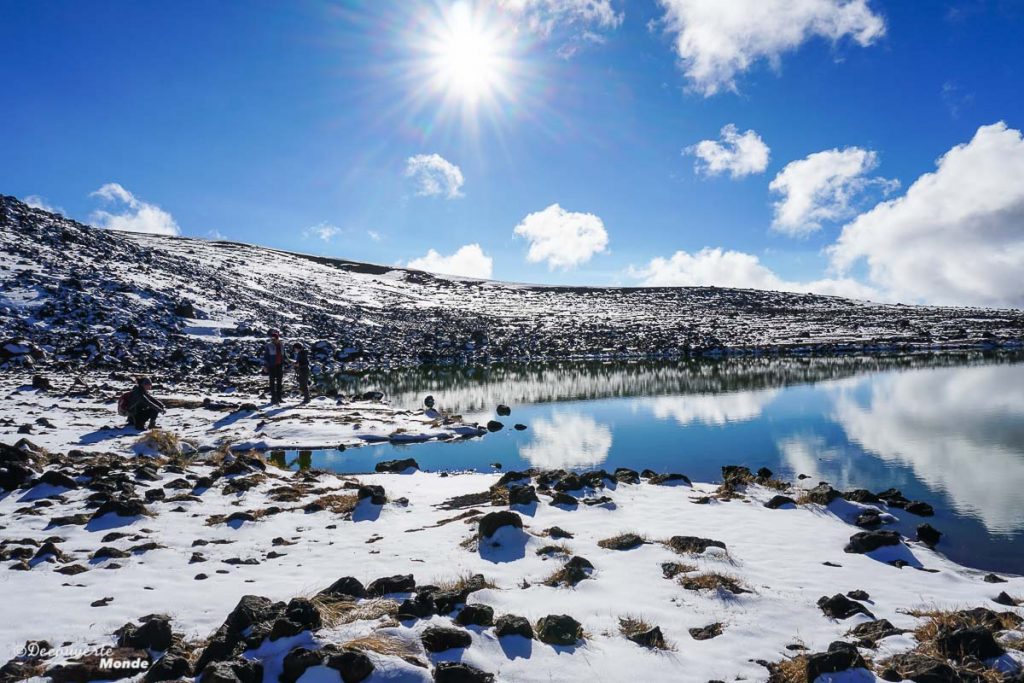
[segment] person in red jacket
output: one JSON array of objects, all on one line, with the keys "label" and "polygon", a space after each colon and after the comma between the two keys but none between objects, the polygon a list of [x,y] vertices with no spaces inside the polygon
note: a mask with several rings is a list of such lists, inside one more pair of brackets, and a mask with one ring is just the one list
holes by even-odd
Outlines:
[{"label": "person in red jacket", "polygon": [[282,403],[283,383],[283,374],[285,362],[285,352],[283,343],[280,338],[279,330],[274,329],[269,332],[270,339],[265,348],[264,357],[264,369],[269,378],[269,387],[272,405]]}]

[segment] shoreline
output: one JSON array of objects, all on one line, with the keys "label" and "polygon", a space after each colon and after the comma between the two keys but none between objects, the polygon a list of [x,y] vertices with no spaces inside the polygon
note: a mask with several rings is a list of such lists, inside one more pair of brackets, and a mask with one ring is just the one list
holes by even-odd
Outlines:
[{"label": "shoreline", "polygon": [[[117,417],[105,389],[96,386],[92,397],[5,386],[2,443],[40,442],[3,451],[6,468],[17,459],[30,471],[14,491],[0,493],[0,581],[12,619],[1,631],[0,650],[19,650],[29,639],[74,649],[123,646],[120,655],[145,659],[148,680],[197,676],[202,681],[293,682],[309,667],[305,682],[344,680],[445,680],[447,662],[463,662],[468,680],[580,680],[806,680],[806,672],[837,660],[855,681],[936,663],[928,629],[937,620],[975,633],[1000,656],[944,663],[961,672],[1024,667],[1024,607],[1003,603],[1024,598],[1024,576],[993,575],[952,562],[920,540],[885,534],[890,515],[916,519],[909,500],[776,482],[770,474],[728,469],[720,486],[652,472],[425,473],[348,475],[279,469],[258,457],[222,448],[209,433],[188,456],[137,447],[138,432],[101,439],[89,453],[77,442]],[[358,433],[408,427],[446,434],[463,423],[429,426],[426,416],[363,400],[341,405],[284,410],[279,432],[259,411],[233,421],[227,428],[258,418],[271,441],[319,427],[318,411],[361,420],[330,425]],[[59,657],[14,659],[13,670],[50,676],[57,683],[113,675],[88,658]],[[197,403],[162,425],[187,437],[202,433],[194,422],[232,415]],[[11,413],[46,417],[55,427],[15,437]],[[244,631],[233,631],[245,595],[249,621]],[[582,630],[566,641],[565,626],[569,616]],[[356,593],[323,594],[343,577],[345,589]],[[881,544],[863,553],[844,549],[862,542]],[[835,641],[850,643],[839,655],[828,650]],[[168,642],[149,642],[153,631],[170,637]],[[162,614],[151,627],[138,620]]]}]

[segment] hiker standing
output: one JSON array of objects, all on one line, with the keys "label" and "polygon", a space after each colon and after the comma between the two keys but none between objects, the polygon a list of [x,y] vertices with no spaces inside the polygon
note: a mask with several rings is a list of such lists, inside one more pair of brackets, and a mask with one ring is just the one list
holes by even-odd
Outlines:
[{"label": "hiker standing", "polygon": [[147,421],[149,430],[155,428],[157,415],[166,411],[165,405],[151,394],[152,382],[148,377],[139,377],[135,386],[124,398],[124,410],[129,422],[137,429],[141,430],[145,428]]},{"label": "hiker standing", "polygon": [[280,332],[275,329],[270,331],[270,338],[265,348],[264,357],[264,368],[269,378],[269,387],[272,405],[282,403],[283,383],[283,373],[285,362],[284,348],[280,338]]},{"label": "hiker standing", "polygon": [[295,342],[292,347],[298,383],[302,394],[304,403],[308,403],[310,400],[309,381],[310,377],[310,370],[308,352],[306,348],[300,342]]}]

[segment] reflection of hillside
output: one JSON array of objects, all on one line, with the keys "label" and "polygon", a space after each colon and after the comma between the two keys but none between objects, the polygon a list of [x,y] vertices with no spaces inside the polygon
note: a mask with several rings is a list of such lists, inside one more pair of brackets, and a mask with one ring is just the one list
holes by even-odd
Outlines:
[{"label": "reflection of hillside", "polygon": [[868,398],[859,401],[853,394],[862,383],[843,388],[836,397],[835,416],[849,439],[880,458],[912,468],[916,475],[932,488],[945,490],[961,512],[978,516],[991,532],[1010,533],[1024,526],[1024,395],[1024,365],[969,367],[877,376],[863,381],[869,390]]},{"label": "reflection of hillside", "polygon": [[859,373],[911,368],[960,366],[966,363],[1007,363],[1015,356],[974,353],[933,355],[923,354],[866,357],[852,356],[822,358],[808,357],[756,357],[664,363],[654,362],[618,363],[548,363],[478,367],[434,366],[370,373],[356,377],[340,377],[340,388],[345,392],[383,390],[395,405],[412,408],[419,407],[426,395],[433,394],[441,407],[458,412],[490,411],[498,403],[535,403],[620,397],[702,394],[778,388],[785,386],[846,378]]}]

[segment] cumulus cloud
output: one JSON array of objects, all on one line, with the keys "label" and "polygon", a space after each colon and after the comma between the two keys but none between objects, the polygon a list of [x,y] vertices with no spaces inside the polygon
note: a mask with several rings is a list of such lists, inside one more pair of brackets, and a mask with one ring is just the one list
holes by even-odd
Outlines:
[{"label": "cumulus cloud", "polygon": [[527,215],[514,229],[514,235],[525,238],[530,244],[526,260],[534,263],[546,262],[550,269],[560,268],[567,270],[587,262],[596,254],[607,250],[608,236],[601,218],[593,214],[566,211],[556,203],[543,210]]},{"label": "cumulus cloud", "polygon": [[640,281],[642,285],[654,287],[687,286],[715,286],[731,288],[744,288],[776,291],[809,292],[869,300],[879,299],[879,292],[850,278],[824,279],[806,282],[795,282],[785,280],[761,263],[757,256],[743,252],[713,248],[705,248],[693,254],[683,251],[676,251],[670,258],[657,257],[641,268],[629,267],[629,276]]},{"label": "cumulus cloud", "polygon": [[488,279],[492,276],[493,264],[493,259],[485,254],[478,244],[469,244],[461,247],[451,255],[445,256],[433,249],[429,249],[426,255],[409,261],[406,267],[436,273],[482,279]]},{"label": "cumulus cloud", "polygon": [[853,201],[871,186],[880,187],[886,194],[899,187],[898,181],[868,176],[878,165],[877,152],[854,147],[843,149],[834,149],[810,154],[806,158],[791,162],[773,179],[769,186],[772,191],[783,195],[774,205],[775,213],[772,228],[780,232],[795,236],[805,235],[820,229],[823,221],[835,221],[850,217],[857,211]]},{"label": "cumulus cloud", "polygon": [[695,171],[706,176],[716,176],[728,172],[733,179],[764,172],[768,165],[770,149],[755,131],[749,130],[741,134],[734,124],[728,124],[720,130],[720,141],[712,140],[703,140],[692,146],[685,149],[684,153],[696,156]]},{"label": "cumulus cloud", "polygon": [[303,237],[308,238],[315,237],[325,242],[331,241],[334,237],[342,232],[341,228],[325,222],[307,228],[303,230]]},{"label": "cumulus cloud", "polygon": [[733,422],[749,421],[760,416],[767,405],[773,402],[780,392],[777,388],[758,391],[747,391],[717,394],[697,394],[693,395],[656,397],[645,402],[658,420],[674,420],[679,426],[687,426],[693,424],[720,426]]},{"label": "cumulus cloud", "polygon": [[118,213],[102,210],[96,210],[91,214],[90,219],[93,225],[100,228],[115,230],[165,235],[180,235],[180,228],[170,214],[157,206],[140,200],[118,183],[107,183],[89,195],[118,208]]},{"label": "cumulus cloud", "polygon": [[64,210],[60,207],[50,205],[44,198],[39,195],[31,195],[24,197],[23,201],[27,206],[49,212],[51,213],[64,214]]},{"label": "cumulus cloud", "polygon": [[509,13],[522,17],[531,30],[544,36],[550,35],[558,25],[576,25],[589,26],[602,29],[612,29],[620,25],[623,19],[623,14],[615,10],[613,0],[499,0],[500,6]]},{"label": "cumulus cloud", "polygon": [[372,230],[367,230],[367,235],[372,241],[377,242],[381,241],[382,236],[379,232]]},{"label": "cumulus cloud", "polygon": [[835,42],[848,37],[861,46],[869,46],[885,34],[885,20],[871,9],[868,0],[658,0],[664,12],[662,24],[674,38],[674,48],[680,59],[682,69],[693,88],[707,96],[726,90],[737,90],[736,77],[762,59],[777,68],[784,53],[795,50],[806,41],[819,37]]},{"label": "cumulus cloud", "polygon": [[408,158],[406,162],[405,176],[412,179],[416,187],[416,195],[421,196],[443,196],[449,199],[454,199],[462,196],[460,189],[464,183],[464,177],[459,167],[437,154],[420,154]]},{"label": "cumulus cloud", "polygon": [[830,250],[832,262],[839,272],[845,272],[862,260],[866,263],[870,280],[902,300],[934,303],[1024,307],[1024,174],[1024,140],[1021,133],[1001,122],[980,127],[970,142],[950,148],[936,163],[936,171],[920,176],[901,197],[883,202],[845,226],[836,244]]}]

